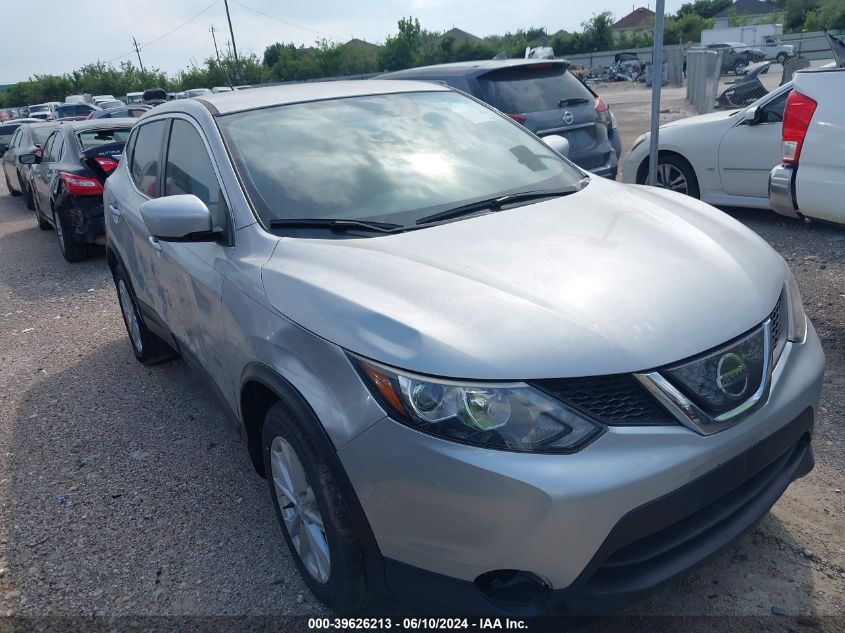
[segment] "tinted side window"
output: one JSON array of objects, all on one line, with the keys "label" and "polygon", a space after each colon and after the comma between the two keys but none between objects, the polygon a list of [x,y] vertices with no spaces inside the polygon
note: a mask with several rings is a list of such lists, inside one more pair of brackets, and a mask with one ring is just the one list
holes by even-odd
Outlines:
[{"label": "tinted side window", "polygon": [[170,120],[165,120],[146,124],[140,127],[137,132],[132,151],[130,167],[130,173],[135,184],[140,191],[153,198],[158,197],[159,185],[159,165],[164,135]]},{"label": "tinted side window", "polygon": [[48,161],[52,147],[57,137],[58,133],[53,133],[48,139],[43,149],[42,155],[44,161]]},{"label": "tinted side window", "polygon": [[774,100],[765,105],[763,109],[763,114],[761,118],[761,123],[778,123],[783,121],[783,114],[785,106],[785,103],[790,91],[788,90]]},{"label": "tinted side window", "polygon": [[173,123],[169,144],[165,174],[165,196],[184,194],[193,194],[205,203],[211,212],[214,226],[222,228],[226,226],[226,208],[219,182],[206,148],[200,135],[192,125],[184,120],[176,119]]},{"label": "tinted side window", "polygon": [[64,138],[61,132],[57,133],[51,149],[49,160],[51,162],[58,162],[60,159],[63,151],[64,145]]}]

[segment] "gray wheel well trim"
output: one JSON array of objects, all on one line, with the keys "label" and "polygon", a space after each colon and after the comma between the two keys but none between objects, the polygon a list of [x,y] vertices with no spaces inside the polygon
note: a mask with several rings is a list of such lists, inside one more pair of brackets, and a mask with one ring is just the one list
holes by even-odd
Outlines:
[{"label": "gray wheel well trim", "polygon": [[[242,423],[242,427],[253,464],[259,474],[264,476],[263,458],[261,452],[261,428],[268,409],[277,401],[281,400],[305,413],[312,420],[302,420],[313,440],[319,442],[334,453],[336,449],[328,434],[322,426],[317,415],[306,399],[296,387],[271,367],[259,362],[251,362],[243,370],[237,396],[238,413]],[[257,402],[246,402],[247,390],[253,390],[252,396],[259,398]]]}]

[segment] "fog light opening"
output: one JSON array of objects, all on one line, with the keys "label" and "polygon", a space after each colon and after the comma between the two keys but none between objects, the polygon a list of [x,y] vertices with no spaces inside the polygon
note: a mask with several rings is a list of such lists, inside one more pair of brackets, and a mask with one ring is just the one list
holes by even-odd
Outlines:
[{"label": "fog light opening", "polygon": [[551,585],[539,576],[531,572],[516,570],[496,570],[482,574],[475,579],[474,584],[488,599],[495,604],[514,606],[528,606],[545,602],[551,594],[552,590]]}]

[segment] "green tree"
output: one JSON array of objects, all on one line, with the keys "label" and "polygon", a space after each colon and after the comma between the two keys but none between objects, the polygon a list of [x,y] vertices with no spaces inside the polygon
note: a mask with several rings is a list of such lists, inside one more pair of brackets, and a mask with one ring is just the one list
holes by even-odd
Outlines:
[{"label": "green tree", "polygon": [[614,44],[614,39],[612,27],[614,20],[613,14],[609,12],[603,12],[592,16],[589,20],[582,23],[582,32],[584,52],[611,50]]},{"label": "green tree", "polygon": [[379,66],[385,70],[395,71],[417,66],[420,58],[420,50],[422,42],[422,31],[418,19],[410,17],[400,19],[398,23],[398,34],[394,36],[388,36],[378,58]]}]

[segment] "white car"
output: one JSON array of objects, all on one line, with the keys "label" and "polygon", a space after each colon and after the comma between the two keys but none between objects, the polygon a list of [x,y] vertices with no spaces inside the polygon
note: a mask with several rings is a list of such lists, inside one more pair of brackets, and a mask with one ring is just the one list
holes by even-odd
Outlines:
[{"label": "white car", "polygon": [[[768,182],[770,170],[781,162],[781,131],[784,105],[791,88],[791,82],[776,89],[744,109],[716,112],[675,121],[660,127],[657,184],[702,200],[714,205],[771,209],[768,194]],[[623,182],[644,184],[647,178],[650,133],[639,137],[623,161]]]}]

